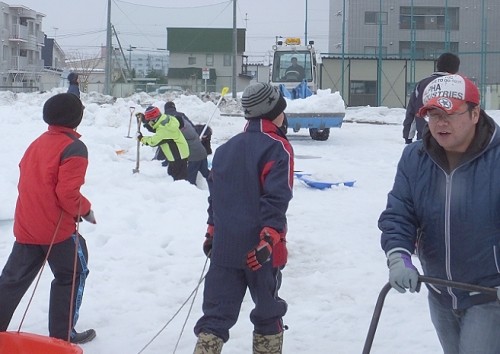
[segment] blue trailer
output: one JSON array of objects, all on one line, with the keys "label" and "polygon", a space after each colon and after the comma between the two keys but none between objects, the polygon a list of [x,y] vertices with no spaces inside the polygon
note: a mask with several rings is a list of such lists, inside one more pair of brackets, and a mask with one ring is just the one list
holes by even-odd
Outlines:
[{"label": "blue trailer", "polygon": [[[270,83],[274,86],[278,87],[283,96],[290,100],[305,99],[310,96],[315,95],[318,89],[318,65],[313,40],[307,46],[301,45],[299,38],[286,38],[285,42],[279,41],[273,46],[274,56]],[[302,129],[308,129],[312,139],[324,141],[328,139],[330,132],[330,128],[341,128],[345,114],[344,112],[312,112],[296,113],[285,111],[287,118],[284,124],[284,129],[290,128],[296,132]]]}]

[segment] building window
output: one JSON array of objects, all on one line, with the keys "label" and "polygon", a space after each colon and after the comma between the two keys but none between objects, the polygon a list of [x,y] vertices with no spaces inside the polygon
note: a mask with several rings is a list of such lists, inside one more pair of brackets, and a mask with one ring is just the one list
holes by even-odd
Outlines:
[{"label": "building window", "polygon": [[232,60],[232,55],[230,54],[224,54],[223,63],[224,66],[231,66]]},{"label": "building window", "polygon": [[[412,15],[413,15],[414,29],[421,30],[444,30],[448,28],[450,30],[459,30],[459,7],[449,7],[446,9],[443,7],[413,7],[413,14],[412,12],[412,7],[401,6],[400,9],[400,29],[411,29]],[[448,22],[448,26],[446,26],[446,22]]]},{"label": "building window", "polygon": [[387,25],[388,21],[388,13],[386,12],[378,12],[369,11],[365,12],[365,24],[372,25],[380,24]]},{"label": "building window", "polygon": [[[365,55],[378,56],[379,54],[379,47],[377,46],[365,46],[364,49],[364,53]],[[382,55],[385,56],[387,55],[387,47],[382,46]]]},{"label": "building window", "polygon": [[351,106],[367,106],[365,105],[376,106],[377,104],[377,81],[368,81],[354,80],[350,81],[349,100]]},{"label": "building window", "polygon": [[376,94],[376,81],[360,81],[353,80],[350,84],[350,93],[353,94]]},{"label": "building window", "polygon": [[195,65],[196,63],[196,57],[190,56],[188,58],[188,65]]},{"label": "building window", "polygon": [[214,64],[214,55],[212,54],[206,54],[206,66],[213,66]]},{"label": "building window", "polygon": [[[399,41],[399,47],[400,55],[403,57],[419,59],[437,59],[441,53],[445,52],[445,43],[441,41],[436,42],[430,41],[416,41],[414,44],[414,50],[412,54],[412,43],[409,41]],[[459,42],[450,42],[448,51],[453,52],[458,52],[459,46]]]}]

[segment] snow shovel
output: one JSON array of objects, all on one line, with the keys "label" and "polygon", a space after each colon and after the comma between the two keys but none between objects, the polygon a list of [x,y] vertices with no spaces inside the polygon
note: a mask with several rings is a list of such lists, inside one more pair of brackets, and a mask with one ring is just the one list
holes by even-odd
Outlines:
[{"label": "snow shovel", "polygon": [[136,116],[137,120],[137,132],[136,136],[137,142],[136,161],[136,164],[134,170],[133,168],[133,173],[139,173],[139,169],[140,151],[140,142],[138,138],[141,132],[140,127],[141,129],[141,118],[138,116]]},{"label": "snow shovel", "polygon": [[[416,289],[419,289],[422,282],[430,284],[444,286],[474,292],[478,292],[494,296],[499,302],[500,300],[497,294],[497,289],[482,286],[459,282],[423,276],[419,276],[419,284]],[[385,298],[391,287],[390,283],[385,284],[380,293],[377,300],[367,336],[362,353],[366,354],[370,353],[373,341],[380,317]]]},{"label": "snow shovel", "polygon": [[209,124],[211,121],[216,111],[222,100],[229,90],[229,87],[223,87],[222,92],[221,90],[221,95],[212,114],[205,125],[205,126],[201,132],[199,137],[200,139],[201,140],[207,129]]},{"label": "snow shovel", "polygon": [[135,107],[129,107],[130,109],[130,117],[129,121],[128,132],[126,138],[132,138],[132,136],[130,136],[130,133],[132,121],[133,112],[135,111]]}]

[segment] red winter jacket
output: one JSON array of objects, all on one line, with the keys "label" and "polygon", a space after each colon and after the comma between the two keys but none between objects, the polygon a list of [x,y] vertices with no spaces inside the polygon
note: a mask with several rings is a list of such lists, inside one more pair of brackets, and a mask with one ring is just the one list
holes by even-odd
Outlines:
[{"label": "red winter jacket", "polygon": [[27,149],[19,165],[20,169],[20,175],[18,187],[19,194],[16,205],[14,225],[14,232],[17,242],[25,244],[50,244],[55,233],[54,243],[62,242],[71,236],[77,230],[75,221],[79,215],[85,215],[90,211],[91,205],[89,201],[81,195],[80,188],[83,184],[88,163],[87,157],[88,153],[85,144],[79,140],[80,134],[69,128],[58,126],[49,126],[47,131],[35,140]]}]

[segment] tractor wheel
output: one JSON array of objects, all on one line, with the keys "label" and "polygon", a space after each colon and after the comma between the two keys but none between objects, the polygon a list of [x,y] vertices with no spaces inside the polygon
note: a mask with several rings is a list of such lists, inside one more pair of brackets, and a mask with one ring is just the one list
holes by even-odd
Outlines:
[{"label": "tractor wheel", "polygon": [[310,128],[309,131],[310,135],[313,140],[324,141],[326,141],[329,137],[330,132],[330,128],[320,129],[314,128]]},{"label": "tractor wheel", "polygon": [[285,134],[283,135],[287,135],[288,125],[288,121],[286,116],[285,114],[284,120],[281,127],[280,126],[280,130]]}]

